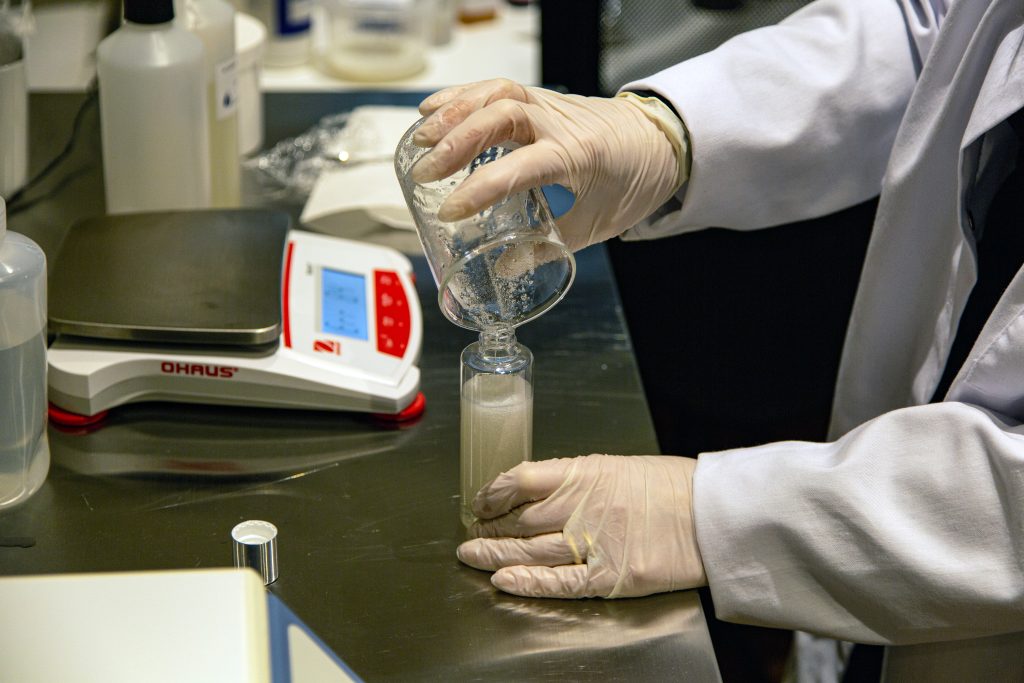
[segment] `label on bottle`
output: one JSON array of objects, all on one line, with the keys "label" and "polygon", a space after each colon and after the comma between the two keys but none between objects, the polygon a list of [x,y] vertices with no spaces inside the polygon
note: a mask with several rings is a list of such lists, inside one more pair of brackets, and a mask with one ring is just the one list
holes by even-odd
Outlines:
[{"label": "label on bottle", "polygon": [[237,63],[235,58],[231,58],[220,63],[215,66],[215,95],[217,99],[216,114],[218,120],[224,119],[234,114],[237,110],[238,91],[237,70]]},{"label": "label on bottle", "polygon": [[305,33],[310,30],[311,24],[312,0],[277,0],[278,26],[277,24],[278,33],[285,36]]},{"label": "label on bottle", "polygon": [[354,28],[358,32],[364,34],[393,35],[399,36],[406,31],[405,24],[412,20],[414,9],[410,0],[354,0],[351,4]]}]

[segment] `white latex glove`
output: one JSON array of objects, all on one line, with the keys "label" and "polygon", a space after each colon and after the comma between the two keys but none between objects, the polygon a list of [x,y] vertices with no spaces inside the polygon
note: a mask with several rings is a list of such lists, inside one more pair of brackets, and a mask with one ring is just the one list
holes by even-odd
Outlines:
[{"label": "white latex glove", "polygon": [[706,577],[697,544],[691,509],[692,476],[697,461],[683,457],[590,455],[574,458],[525,462],[504,473],[480,490],[471,506],[479,519],[470,529],[475,538],[458,546],[459,560],[478,569],[495,571],[491,584],[505,592],[531,597],[631,597],[706,585]]},{"label": "white latex glove", "polygon": [[625,93],[612,99],[566,95],[501,79],[444,89],[430,96],[420,106],[420,113],[430,116],[413,136],[415,145],[434,148],[413,167],[412,179],[423,184],[452,175],[488,147],[510,141],[523,146],[512,153],[477,170],[456,189],[439,209],[439,218],[444,221],[461,220],[522,190],[557,183],[571,189],[576,197],[574,207],[556,222],[567,246],[574,251],[624,232],[654,212],[678,190],[689,174],[686,133],[681,120],[661,100]]}]

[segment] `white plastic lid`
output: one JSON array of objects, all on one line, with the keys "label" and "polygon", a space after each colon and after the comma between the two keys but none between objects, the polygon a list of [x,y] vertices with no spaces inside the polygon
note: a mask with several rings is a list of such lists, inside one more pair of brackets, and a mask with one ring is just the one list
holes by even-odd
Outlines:
[{"label": "white plastic lid", "polygon": [[267,32],[265,26],[257,19],[245,13],[237,12],[235,16],[235,36],[237,60],[237,67],[239,71],[252,67],[258,63],[263,54],[266,42]]}]

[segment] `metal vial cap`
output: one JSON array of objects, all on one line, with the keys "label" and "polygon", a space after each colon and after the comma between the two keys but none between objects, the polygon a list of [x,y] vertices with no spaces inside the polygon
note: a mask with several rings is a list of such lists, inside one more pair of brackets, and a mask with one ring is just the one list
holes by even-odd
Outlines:
[{"label": "metal vial cap", "polygon": [[236,525],[232,530],[234,565],[238,567],[250,567],[255,569],[262,577],[264,585],[268,585],[274,582],[278,577],[277,542],[277,528],[271,523],[260,520],[247,520]]}]

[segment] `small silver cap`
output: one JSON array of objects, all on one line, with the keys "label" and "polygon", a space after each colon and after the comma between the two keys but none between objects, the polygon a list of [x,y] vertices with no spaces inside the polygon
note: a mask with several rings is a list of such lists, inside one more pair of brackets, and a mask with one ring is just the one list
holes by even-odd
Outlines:
[{"label": "small silver cap", "polygon": [[247,520],[236,525],[232,530],[234,565],[238,567],[253,567],[262,577],[265,586],[274,582],[278,577],[277,542],[277,528],[271,523],[260,520]]}]

